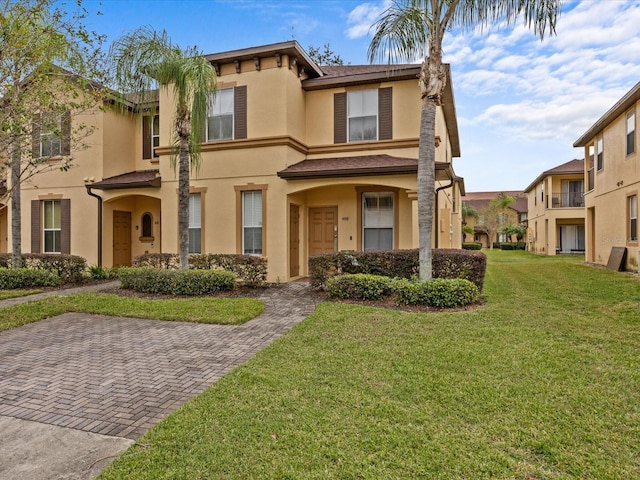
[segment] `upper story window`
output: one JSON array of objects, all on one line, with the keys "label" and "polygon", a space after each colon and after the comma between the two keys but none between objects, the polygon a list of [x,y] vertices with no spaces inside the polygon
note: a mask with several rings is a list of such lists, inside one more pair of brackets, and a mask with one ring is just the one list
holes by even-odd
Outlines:
[{"label": "upper story window", "polygon": [[635,111],[631,111],[627,113],[626,122],[626,153],[627,155],[631,154],[635,152]]},{"label": "upper story window", "polygon": [[47,112],[36,116],[33,123],[32,134],[32,154],[34,158],[49,157],[53,157],[70,154],[70,117],[69,112]]},{"label": "upper story window", "polygon": [[596,142],[596,150],[597,166],[597,170],[599,171],[603,169],[603,138],[599,137]]},{"label": "upper story window", "polygon": [[360,142],[365,141],[388,140],[392,139],[393,128],[392,119],[392,87],[374,89],[356,90],[334,94],[334,143]]},{"label": "upper story window", "polygon": [[374,141],[378,139],[377,129],[378,121],[378,92],[376,89],[347,92],[347,98],[348,136],[349,142],[364,141]]},{"label": "upper story window", "polygon": [[234,138],[234,88],[228,88],[216,91],[212,101],[210,103],[207,121],[207,141],[229,140]]},{"label": "upper story window", "polygon": [[159,115],[152,115],[143,117],[143,159],[159,158],[159,154],[155,150],[160,145],[159,120]]}]

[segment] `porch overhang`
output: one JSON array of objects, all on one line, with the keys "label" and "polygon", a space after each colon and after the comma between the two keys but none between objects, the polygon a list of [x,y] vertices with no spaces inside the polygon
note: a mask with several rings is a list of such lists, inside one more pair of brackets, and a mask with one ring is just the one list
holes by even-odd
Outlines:
[{"label": "porch overhang", "polygon": [[161,185],[161,178],[158,170],[144,170],[142,171],[138,171],[130,172],[115,176],[105,178],[100,181],[88,184],[93,189],[107,190],[118,189],[143,188],[159,188]]},{"label": "porch overhang", "polygon": [[[312,159],[304,160],[276,173],[279,177],[286,180],[295,180],[325,178],[352,177],[363,176],[417,174],[418,168],[418,159],[398,157],[382,154],[380,155],[372,155],[345,157]],[[451,164],[437,162],[435,166],[436,181],[445,181],[454,179],[455,175]]]}]

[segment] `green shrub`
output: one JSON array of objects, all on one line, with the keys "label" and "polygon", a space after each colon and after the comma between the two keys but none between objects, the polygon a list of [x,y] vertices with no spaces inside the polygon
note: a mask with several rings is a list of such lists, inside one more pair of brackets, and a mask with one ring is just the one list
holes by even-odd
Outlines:
[{"label": "green shrub", "polygon": [[236,285],[236,276],[231,272],[220,270],[173,270],[144,267],[119,268],[117,275],[121,282],[122,288],[135,290],[143,293],[181,295],[205,295],[234,289]]},{"label": "green shrub", "polygon": [[[240,282],[248,286],[260,286],[266,282],[267,272],[267,259],[263,257],[252,255],[226,254],[194,254],[189,256],[189,265],[191,269],[206,270],[216,270],[223,269],[228,271],[234,273]],[[133,263],[133,267],[149,267],[159,269],[164,269],[175,270],[179,269],[179,258],[178,254],[159,253],[141,255],[134,258]]]},{"label": "green shrub", "polygon": [[39,270],[28,268],[10,268],[0,267],[0,289],[11,289],[35,287],[49,287],[58,286],[62,283],[60,277],[54,272],[46,270]]},{"label": "green shrub", "polygon": [[328,279],[326,286],[326,291],[330,296],[345,299],[379,300],[388,296],[392,293],[392,280],[388,277],[369,274],[345,274]]},{"label": "green shrub", "polygon": [[482,248],[482,243],[478,242],[468,242],[462,244],[462,248],[466,250],[481,250]]},{"label": "green shrub", "polygon": [[[43,270],[55,273],[61,279],[62,283],[73,283],[82,281],[87,267],[85,258],[76,255],[56,254],[33,254],[27,253],[22,255],[23,263],[23,267],[39,270]],[[11,254],[0,254],[0,267],[7,267],[11,266]]]},{"label": "green shrub", "polygon": [[469,305],[477,301],[479,294],[479,290],[475,284],[465,279],[434,279],[423,282],[415,281],[411,281],[403,279],[395,281],[393,286],[396,296],[397,303],[403,305],[415,305],[422,304],[435,307],[446,308],[450,308]]},{"label": "green shrub", "polygon": [[96,279],[106,279],[117,278],[117,268],[110,268],[102,266],[94,265],[88,266],[88,273],[91,278]]},{"label": "green shrub", "polygon": [[[359,273],[383,275],[396,278],[416,278],[419,271],[419,256],[417,248],[412,250],[401,250],[370,252],[344,252],[316,255],[309,258],[309,272],[311,285],[317,288],[323,287],[329,278],[346,273]],[[473,282],[481,292],[483,287],[486,265],[486,256],[482,252],[458,249],[432,249],[432,278],[464,278]]]}]

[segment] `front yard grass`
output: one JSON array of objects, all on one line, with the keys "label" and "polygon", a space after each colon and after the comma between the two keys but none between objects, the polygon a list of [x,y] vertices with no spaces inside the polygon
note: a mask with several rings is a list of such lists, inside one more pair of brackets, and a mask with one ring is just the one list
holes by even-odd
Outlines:
[{"label": "front yard grass", "polygon": [[0,300],[19,297],[26,296],[43,292],[43,290],[38,290],[16,289],[10,289],[8,290],[0,290]]},{"label": "front yard grass", "polygon": [[631,275],[585,266],[576,257],[537,257],[524,252],[490,251],[483,307],[462,312],[416,314],[329,302],[321,304],[312,316],[149,431],[98,478],[103,479],[352,479],[595,479],[640,478],[640,283]]},{"label": "front yard grass", "polygon": [[52,297],[7,307],[0,308],[0,331],[65,313],[72,312],[173,321],[182,321],[231,325],[241,324],[261,314],[265,306],[262,301],[252,298],[226,298],[206,297],[157,300],[122,296],[103,293],[82,293],[65,296]]}]

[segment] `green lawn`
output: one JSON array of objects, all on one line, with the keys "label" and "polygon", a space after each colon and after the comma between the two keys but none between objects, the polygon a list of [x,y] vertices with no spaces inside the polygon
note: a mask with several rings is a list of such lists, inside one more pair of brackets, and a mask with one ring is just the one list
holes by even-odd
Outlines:
[{"label": "green lawn", "polygon": [[522,252],[490,251],[484,295],[487,303],[474,310],[454,313],[414,314],[335,303],[321,303],[315,314],[152,429],[103,473],[100,479],[417,479],[640,479],[640,282],[630,275],[586,266],[577,257],[538,257]]},{"label": "green lawn", "polygon": [[69,312],[78,312],[160,320],[223,324],[241,324],[261,314],[265,306],[262,301],[252,298],[227,298],[205,297],[158,300],[124,297],[119,295],[100,293],[83,293],[72,295],[48,298],[8,307],[0,308],[0,331]]},{"label": "green lawn", "polygon": [[11,289],[7,290],[0,290],[0,300],[25,296],[40,293],[44,290],[37,290],[15,289]]}]

